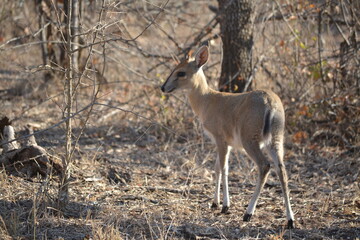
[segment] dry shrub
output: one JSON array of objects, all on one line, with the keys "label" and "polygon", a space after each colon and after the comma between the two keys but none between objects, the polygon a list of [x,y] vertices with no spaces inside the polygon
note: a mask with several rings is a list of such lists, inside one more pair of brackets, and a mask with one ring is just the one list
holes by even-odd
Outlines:
[{"label": "dry shrub", "polygon": [[[202,127],[193,115],[183,94],[163,95],[159,88],[170,73],[178,57],[183,57],[186,49],[214,16],[207,9],[208,1],[170,1],[165,10],[147,30],[135,41],[122,41],[138,35],[156,16],[163,1],[154,1],[105,1],[105,12],[100,24],[97,19],[102,1],[85,1],[82,30],[91,33],[83,36],[84,45],[92,43],[94,30],[106,26],[96,40],[103,43],[94,47],[86,72],[78,86],[74,110],[79,111],[93,102],[101,103],[74,116],[74,139],[81,134],[74,151],[75,164],[70,188],[71,204],[62,215],[56,208],[58,178],[50,178],[44,182],[36,178],[29,180],[0,173],[1,194],[0,199],[0,238],[19,238],[32,239],[35,233],[38,239],[183,239],[290,239],[292,235],[283,229],[284,216],[280,197],[281,188],[273,171],[259,201],[259,207],[251,223],[244,223],[241,217],[254,189],[257,175],[256,166],[244,156],[235,153],[230,160],[229,185],[233,203],[231,215],[223,215],[210,210],[214,187],[212,176],[216,149],[202,133]],[[258,70],[255,76],[255,88],[270,88],[280,95],[286,107],[287,125],[286,157],[292,201],[295,211],[297,228],[292,233],[294,239],[355,239],[359,234],[358,221],[359,131],[358,49],[354,41],[340,52],[340,46],[344,39],[337,33],[323,27],[319,38],[316,16],[311,5],[321,1],[300,1],[296,2],[280,1],[285,18],[265,19],[269,16],[279,16],[276,1],[266,2],[257,5],[263,11],[257,11],[255,28],[253,59]],[[43,130],[62,120],[65,111],[62,84],[64,79],[62,66],[54,64],[53,69],[38,67],[41,62],[40,47],[34,43],[38,38],[32,35],[17,40],[0,49],[0,73],[1,89],[15,89],[0,92],[0,113],[9,116],[20,128],[33,121]],[[26,31],[38,28],[34,1],[8,1],[3,6],[10,14],[0,22],[0,47],[4,43],[1,39],[27,35]],[[38,135],[39,144],[46,147],[55,155],[63,157],[64,125],[59,125]],[[205,70],[210,85],[216,88],[220,70],[221,42],[218,38],[211,41],[211,59]],[[209,27],[203,40],[217,34],[219,29]],[[59,72],[54,79],[46,81],[44,75],[51,71]],[[82,53],[81,62],[85,62],[89,51],[87,47]],[[349,26],[342,25],[346,35],[350,36]],[[55,45],[57,59],[62,45]],[[324,26],[334,27],[324,17]],[[93,98],[98,86],[100,90],[97,99]],[[19,20],[26,28],[17,27]],[[55,35],[54,40],[61,40],[61,36]]]},{"label": "dry shrub", "polygon": [[[359,141],[359,131],[357,127],[360,121],[359,112],[360,103],[358,99],[360,94],[359,75],[359,49],[355,31],[359,26],[359,22],[353,18],[359,15],[356,3],[346,1],[346,5],[340,5],[335,1],[330,1],[326,3],[311,1],[304,1],[295,5],[288,5],[280,10],[276,1],[271,3],[273,12],[274,19],[269,21],[260,21],[272,8],[262,6],[258,7],[259,14],[256,27],[255,59],[259,69],[257,81],[257,86],[274,88],[281,97],[286,107],[287,129],[295,142],[312,144],[317,143],[333,146],[337,145],[347,148],[358,145]],[[346,20],[354,24],[344,25],[339,24],[345,11],[348,15]]]}]

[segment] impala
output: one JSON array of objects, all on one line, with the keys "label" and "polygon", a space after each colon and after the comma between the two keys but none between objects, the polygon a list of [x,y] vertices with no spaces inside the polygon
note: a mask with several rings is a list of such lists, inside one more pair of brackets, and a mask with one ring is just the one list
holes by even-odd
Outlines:
[{"label": "impala", "polygon": [[209,50],[207,46],[202,46],[197,51],[194,58],[190,56],[175,67],[175,68],[161,88],[164,93],[168,93],[182,89],[186,91],[188,96],[191,107],[202,123],[205,131],[215,143],[217,147],[217,158],[215,166],[216,186],[212,208],[217,208],[220,203],[220,182],[222,179],[223,195],[223,202],[222,213],[227,213],[230,206],[230,202],[228,188],[228,160],[230,152],[232,148],[243,149],[247,154],[256,164],[258,168],[258,178],[255,190],[250,201],[243,218],[244,221],[249,221],[255,210],[260,193],[266,181],[270,168],[270,160],[272,160],[281,184],[286,209],[287,223],[287,228],[293,228],[294,218],[289,199],[288,181],[283,159],[284,152],[283,147],[285,118],[284,109],[280,99],[276,94],[269,90],[260,90],[238,94],[221,92],[211,89],[208,85],[202,68],[209,58]]}]

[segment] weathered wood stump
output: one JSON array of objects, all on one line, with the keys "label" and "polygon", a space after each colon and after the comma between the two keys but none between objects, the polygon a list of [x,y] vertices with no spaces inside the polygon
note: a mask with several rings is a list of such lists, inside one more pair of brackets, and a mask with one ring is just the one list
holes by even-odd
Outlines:
[{"label": "weathered wood stump", "polygon": [[21,148],[15,139],[15,132],[8,118],[4,117],[0,122],[1,138],[1,143],[0,145],[3,149],[2,153],[0,156],[0,167],[3,167],[10,174],[16,175],[29,178],[40,175],[40,176],[45,177],[50,174],[61,175],[62,171],[62,167],[60,161],[50,154],[42,147],[38,146],[31,127],[27,127],[27,135],[31,135],[25,140],[25,142]]}]

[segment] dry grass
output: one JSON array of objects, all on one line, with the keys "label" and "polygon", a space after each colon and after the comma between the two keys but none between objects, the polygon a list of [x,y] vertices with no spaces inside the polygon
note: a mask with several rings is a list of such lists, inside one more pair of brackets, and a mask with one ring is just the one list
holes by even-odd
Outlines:
[{"label": "dry grass", "polygon": [[[171,133],[163,134],[164,129],[153,127],[146,122],[139,121],[126,126],[122,123],[107,122],[96,128],[89,128],[79,143],[79,150],[76,154],[75,168],[71,187],[71,202],[65,212],[59,215],[56,209],[55,198],[58,185],[57,176],[47,180],[35,179],[31,181],[1,172],[1,187],[2,191],[0,203],[1,221],[1,239],[26,239],[30,238],[43,239],[240,239],[353,239],[359,238],[359,207],[360,203],[358,179],[359,175],[359,153],[345,150],[339,147],[320,147],[310,150],[308,144],[286,144],[286,164],[290,177],[291,196],[296,218],[296,229],[290,232],[282,228],[285,221],[280,185],[273,171],[261,196],[256,214],[250,223],[244,223],[241,219],[255,186],[256,176],[256,168],[247,158],[239,154],[233,154],[230,161],[230,192],[233,205],[229,215],[223,215],[210,209],[214,187],[212,178],[215,153],[213,145],[198,132],[180,135],[186,139],[176,137]],[[60,155],[63,150],[61,145],[56,146],[55,139],[61,139],[63,134],[59,131],[51,131],[38,137],[40,144],[46,145],[50,135],[53,142],[49,148]],[[185,125],[191,126],[193,122],[185,121]]]},{"label": "dry grass", "polygon": [[[300,110],[302,106],[318,101],[316,88],[304,99],[297,101],[313,80],[304,83],[307,75],[303,74],[305,67],[294,66],[287,72],[294,52],[290,41],[286,42],[290,50],[284,52],[278,44],[280,38],[292,39],[288,32],[283,31],[279,39],[269,37],[272,32],[268,28],[264,35],[257,34],[256,58],[265,53],[268,60],[264,63],[274,75],[270,77],[261,69],[254,85],[270,87],[280,94],[287,109],[286,164],[290,179],[289,183],[291,200],[296,219],[296,230],[284,230],[285,217],[279,182],[273,170],[260,197],[257,209],[251,223],[242,222],[242,217],[255,186],[257,174],[254,164],[240,153],[233,153],[230,158],[229,186],[232,205],[230,214],[224,215],[210,209],[214,189],[213,172],[215,148],[203,134],[201,125],[194,117],[183,94],[163,96],[158,87],[170,72],[174,62],[167,60],[159,67],[153,68],[164,60],[160,58],[144,58],[131,48],[127,49],[120,43],[107,46],[107,59],[105,75],[108,83],[101,89],[99,102],[131,111],[127,112],[101,105],[95,105],[77,146],[70,190],[71,202],[62,214],[56,209],[56,199],[59,183],[58,177],[23,179],[0,170],[0,239],[349,239],[360,239],[360,188],[359,184],[360,152],[358,141],[343,143],[343,139],[357,134],[350,122],[340,120],[348,127],[349,135],[343,135],[336,125],[325,126],[312,121],[316,116],[327,116],[322,110],[322,105]],[[14,125],[19,134],[28,123],[36,123],[39,129],[44,129],[59,122],[62,117],[64,106],[61,74],[51,82],[44,85],[42,72],[28,70],[42,62],[37,46],[13,48],[25,42],[18,42],[0,53],[0,90],[11,89],[0,93],[0,113],[15,120]],[[197,14],[207,8],[207,3],[194,1],[180,4],[187,4],[186,10],[173,3],[158,22],[164,30],[174,35],[174,39],[185,45],[193,40],[189,37],[198,32],[211,18],[210,14]],[[170,55],[175,48],[166,36],[158,28],[152,27],[137,42],[147,51]],[[61,125],[36,135],[38,144],[60,158],[64,156],[65,127]],[[142,3],[127,4],[126,13],[112,13],[107,22],[117,17],[125,21],[133,36],[148,24],[141,15]],[[212,58],[206,73],[212,86],[219,75],[220,41],[215,39],[212,46]],[[76,101],[76,110],[80,110],[91,101],[93,76],[89,75],[83,82]],[[78,135],[85,122],[85,114],[79,114],[74,121],[75,125],[74,136]],[[5,37],[12,36],[10,23],[5,21],[7,27],[0,31]],[[314,54],[308,49],[301,60],[309,63]],[[24,13],[18,13],[20,17],[17,24],[24,25]],[[145,13],[147,18],[156,13],[156,9]],[[321,129],[334,130],[327,133],[315,133]],[[358,107],[358,102],[349,105]],[[278,82],[287,87],[280,88]],[[96,57],[101,63],[101,55]]]}]

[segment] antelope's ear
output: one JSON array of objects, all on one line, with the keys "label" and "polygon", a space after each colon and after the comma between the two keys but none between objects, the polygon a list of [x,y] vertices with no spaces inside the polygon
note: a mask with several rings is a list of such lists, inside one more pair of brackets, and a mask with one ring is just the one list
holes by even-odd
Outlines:
[{"label": "antelope's ear", "polygon": [[209,48],[207,46],[203,46],[199,48],[195,56],[195,58],[196,64],[198,68],[202,67],[208,60],[209,56]]}]

